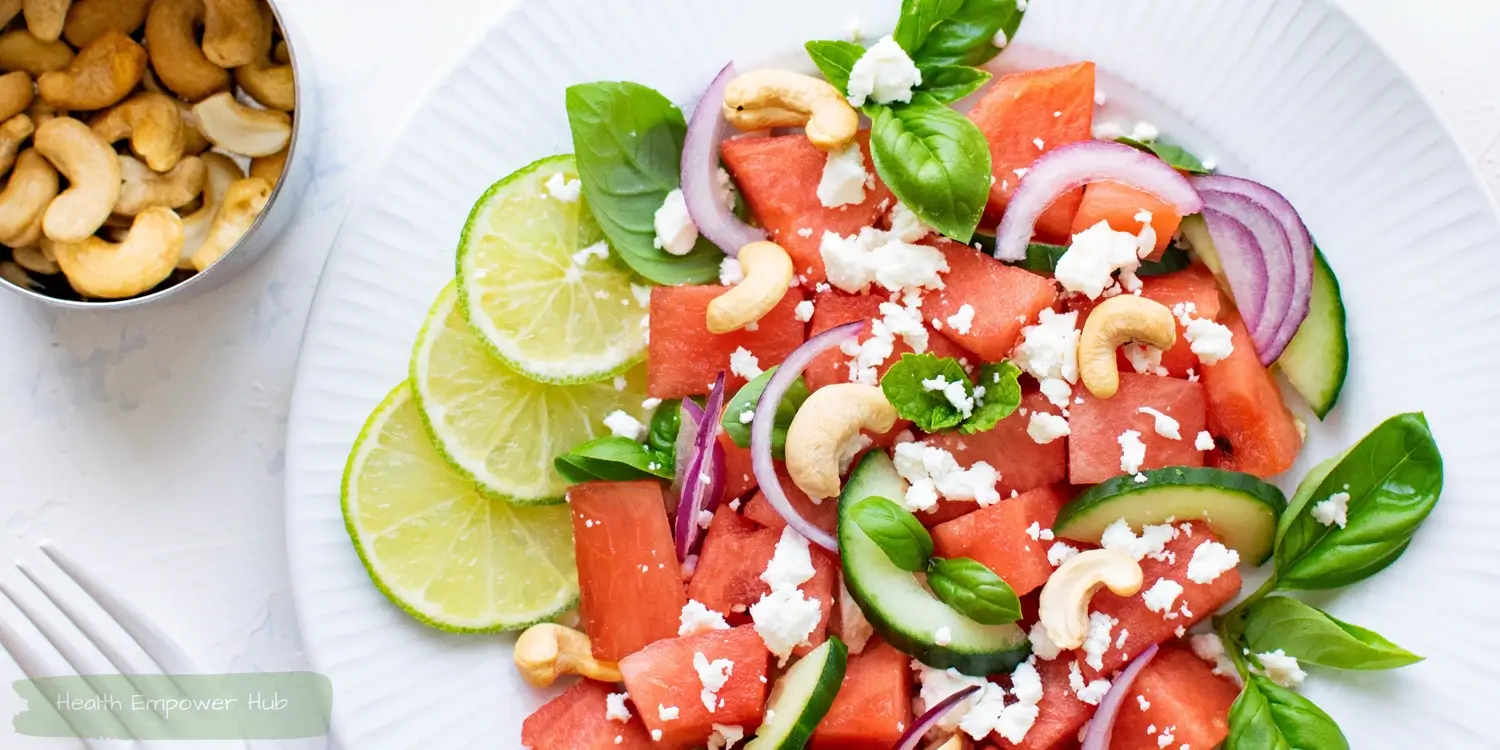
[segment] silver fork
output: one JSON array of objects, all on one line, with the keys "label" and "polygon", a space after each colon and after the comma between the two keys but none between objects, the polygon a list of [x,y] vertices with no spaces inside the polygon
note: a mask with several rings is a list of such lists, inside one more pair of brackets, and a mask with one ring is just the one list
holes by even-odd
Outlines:
[{"label": "silver fork", "polygon": [[[40,552],[114,623],[112,627],[79,605],[79,596],[48,580],[25,561],[16,561],[17,567],[62,617],[40,608],[34,600],[0,581],[0,598],[7,599],[21,616],[20,623],[5,609],[0,607],[0,643],[30,679],[58,676],[111,674],[134,675],[173,674],[201,674],[204,670],[151,620],[123,601],[56,546],[46,540],[39,543]],[[137,741],[98,741],[83,739],[83,744],[93,750],[143,746]],[[225,748],[247,748],[241,741],[224,745]],[[85,643],[79,643],[69,627],[84,635]],[[29,633],[40,632],[40,641]]]}]

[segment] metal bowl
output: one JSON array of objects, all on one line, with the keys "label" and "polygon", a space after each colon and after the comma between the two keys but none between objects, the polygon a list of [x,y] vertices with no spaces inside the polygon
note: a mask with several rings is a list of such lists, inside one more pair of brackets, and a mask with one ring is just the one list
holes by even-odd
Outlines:
[{"label": "metal bowl", "polygon": [[[275,0],[268,0],[290,54],[297,99],[286,165],[266,205],[253,225],[229,251],[210,267],[174,284],[171,278],[156,289],[146,294],[119,300],[82,300],[61,298],[18,286],[0,278],[0,288],[41,304],[57,308],[103,311],[137,307],[172,299],[185,299],[217,288],[252,264],[271,248],[290,223],[312,178],[312,165],[317,137],[317,91],[310,69],[310,57],[306,53],[306,43],[296,26],[289,22]],[[57,283],[67,284],[59,275]]]}]

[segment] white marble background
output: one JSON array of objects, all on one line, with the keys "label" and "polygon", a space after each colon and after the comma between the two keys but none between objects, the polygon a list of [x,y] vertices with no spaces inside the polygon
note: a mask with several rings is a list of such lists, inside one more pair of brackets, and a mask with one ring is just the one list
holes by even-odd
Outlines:
[{"label": "white marble background", "polygon": [[[281,503],[285,427],[293,373],[306,314],[328,249],[350,202],[374,172],[426,90],[481,33],[499,20],[515,0],[281,0],[283,11],[302,31],[321,92],[322,129],[313,185],[293,226],[270,256],[214,294],[163,307],[103,315],[44,310],[14,296],[0,294],[0,558],[33,557],[36,540],[50,537],[152,616],[208,669],[224,671],[296,668],[302,659],[287,575]],[[1385,46],[1435,104],[1492,190],[1500,189],[1500,45],[1500,3],[1483,0],[1337,0]],[[16,739],[5,719],[19,708],[8,683],[21,677],[16,666],[0,653],[0,746],[57,748],[70,744]],[[0,564],[0,580],[18,580],[8,562]]]}]

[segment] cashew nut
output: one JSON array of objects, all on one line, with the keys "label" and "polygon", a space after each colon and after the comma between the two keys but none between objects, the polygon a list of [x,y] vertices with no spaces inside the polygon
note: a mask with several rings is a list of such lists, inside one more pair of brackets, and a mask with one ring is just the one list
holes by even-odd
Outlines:
[{"label": "cashew nut", "polygon": [[12,256],[15,263],[30,272],[45,275],[55,275],[61,273],[60,267],[49,251],[50,247],[30,245],[22,247],[12,249]]},{"label": "cashew nut", "polygon": [[45,212],[59,193],[59,174],[46,158],[35,149],[26,149],[20,156],[4,190],[0,192],[0,243],[13,247],[22,247],[36,242]]},{"label": "cashew nut", "polygon": [[145,160],[152,170],[163,172],[171,170],[181,159],[186,149],[187,131],[177,102],[171,97],[160,93],[141,92],[94,118],[90,123],[94,132],[107,142],[114,143],[129,136],[135,153]]},{"label": "cashew nut", "polygon": [[24,114],[19,114],[0,123],[0,175],[8,173],[14,165],[22,144],[34,133],[35,129],[31,118]]},{"label": "cashew nut", "polygon": [[1134,295],[1123,294],[1106,300],[1098,305],[1088,317],[1079,340],[1078,359],[1079,374],[1085,385],[1094,396],[1103,399],[1112,398],[1119,389],[1119,374],[1116,355],[1117,347],[1130,342],[1145,344],[1164,350],[1172,348],[1176,341],[1176,323],[1170,310],[1159,302]]},{"label": "cashew nut", "polygon": [[234,73],[237,84],[256,101],[269,108],[290,112],[295,109],[295,94],[294,73],[290,64],[274,64],[267,58],[263,58],[235,69]]},{"label": "cashew nut", "polygon": [[190,259],[196,270],[203,271],[230,251],[239,240],[247,233],[269,201],[273,186],[263,179],[251,177],[233,182],[225,193],[222,203],[203,243]]},{"label": "cashew nut", "polygon": [[43,289],[43,285],[30,277],[26,270],[16,263],[9,261],[2,261],[0,265],[0,279],[18,287],[34,291],[39,291]]},{"label": "cashew nut", "polygon": [[0,0],[0,28],[7,26],[22,12],[23,0]]},{"label": "cashew nut", "polygon": [[39,39],[54,41],[61,37],[67,16],[72,0],[23,0],[23,10],[28,30]]},{"label": "cashew nut", "polygon": [[119,31],[109,30],[90,43],[64,69],[44,74],[37,81],[39,93],[48,103],[60,109],[75,110],[97,110],[116,104],[130,94],[140,82],[147,67],[148,57],[146,50],[129,37]]},{"label": "cashew nut", "polygon": [[0,120],[6,120],[25,111],[35,97],[35,89],[30,75],[23,71],[15,71],[0,76]]},{"label": "cashew nut", "polygon": [[515,642],[513,658],[521,675],[529,684],[540,688],[552,685],[559,676],[575,674],[601,682],[620,682],[622,677],[617,663],[597,660],[593,655],[590,638],[582,632],[553,623],[542,623],[526,629]]},{"label": "cashew nut", "polygon": [[199,102],[192,108],[200,131],[215,145],[228,152],[253,157],[269,156],[285,148],[290,140],[292,132],[292,120],[286,113],[274,110],[259,110],[240,104],[229,92],[221,92]]},{"label": "cashew nut", "polygon": [[66,43],[57,40],[47,41],[39,39],[24,29],[16,29],[0,35],[0,71],[24,71],[36,78],[46,73],[63,69],[73,60],[74,52]]},{"label": "cashew nut", "polygon": [[754,71],[737,76],[728,86],[725,93],[723,112],[727,120],[741,130],[751,131],[777,127],[805,127],[809,140],[821,150],[832,151],[847,145],[855,138],[859,124],[858,114],[839,90],[827,82],[797,73],[769,69]]},{"label": "cashew nut", "polygon": [[184,269],[194,269],[191,258],[206,241],[226,194],[233,183],[246,177],[240,167],[229,156],[211,151],[201,157],[207,169],[206,183],[203,190],[201,207],[183,216],[185,238],[178,267]]},{"label": "cashew nut", "polygon": [[273,22],[257,0],[205,0],[206,12],[202,49],[209,60],[225,68],[233,68],[251,63],[257,58],[270,54]]},{"label": "cashew nut", "polygon": [[176,267],[183,238],[182,222],[172,210],[154,206],[142,212],[136,219],[124,241],[118,244],[91,235],[79,243],[59,242],[53,247],[58,263],[73,288],[85,296],[107,299],[116,299],[134,296],[149,291],[168,278]]},{"label": "cashew nut", "polygon": [[68,12],[63,30],[63,37],[76,48],[84,47],[106,31],[113,30],[126,34],[134,34],[144,22],[151,0],[75,0]]},{"label": "cashew nut", "polygon": [[28,107],[25,113],[31,120],[35,126],[39,126],[44,123],[60,116],[67,116],[67,112],[62,112],[53,107],[44,100],[38,97],[33,99],[32,103]]},{"label": "cashew nut", "polygon": [[228,71],[210,61],[204,54],[197,41],[196,28],[203,22],[206,11],[203,0],[154,0],[147,13],[145,37],[153,69],[164,85],[184,99],[196,101],[229,87],[230,79]]},{"label": "cashew nut", "polygon": [[249,173],[251,177],[259,177],[266,180],[274,185],[278,182],[284,170],[288,155],[288,149],[283,149],[269,156],[252,159],[250,164]]},{"label": "cashew nut", "polygon": [[292,61],[289,44],[284,40],[276,42],[272,57],[277,63],[284,64],[290,64]]},{"label": "cashew nut", "polygon": [[54,200],[45,215],[43,228],[46,235],[57,242],[80,243],[95,233],[109,216],[120,196],[122,176],[118,156],[108,143],[98,136],[85,124],[75,119],[60,116],[38,127],[34,137],[35,149],[50,160],[72,185]]},{"label": "cashew nut", "polygon": [[744,274],[743,280],[711,301],[707,309],[707,327],[712,333],[721,334],[737,330],[762,318],[778,304],[788,290],[794,269],[788,253],[780,246],[772,242],[763,241],[746,244],[737,255]]},{"label": "cashew nut", "polygon": [[123,182],[119,197],[113,209],[114,213],[124,216],[135,216],[151,206],[164,206],[175,209],[187,205],[198,197],[204,188],[207,171],[203,161],[197,157],[187,157],[166,173],[157,172],[138,160],[128,156],[119,156]]},{"label": "cashew nut", "polygon": [[837,496],[840,490],[840,455],[846,445],[864,430],[883,434],[894,427],[898,414],[879,387],[846,383],[827,386],[814,392],[798,410],[788,430],[786,441],[786,467],[794,483],[813,499]]},{"label": "cashew nut", "polygon": [[1076,649],[1083,645],[1089,631],[1089,605],[1094,594],[1103,586],[1119,596],[1131,596],[1138,592],[1143,583],[1143,572],[1138,562],[1129,556],[1114,550],[1098,549],[1079,553],[1063,563],[1046,582],[1040,595],[1039,618],[1049,639],[1063,649]]}]

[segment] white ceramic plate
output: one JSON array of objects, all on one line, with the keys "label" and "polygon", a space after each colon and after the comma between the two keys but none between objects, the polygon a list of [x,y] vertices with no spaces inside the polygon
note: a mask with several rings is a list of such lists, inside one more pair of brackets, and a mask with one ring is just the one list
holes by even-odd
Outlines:
[{"label": "white ceramic plate", "polygon": [[[1232,171],[1276,186],[1298,206],[1341,277],[1350,314],[1354,354],[1351,379],[1331,422],[1313,426],[1311,442],[1295,475],[1397,411],[1426,410],[1448,462],[1445,498],[1403,560],[1380,576],[1326,602],[1338,616],[1377,630],[1429,659],[1407,670],[1364,675],[1315,671],[1305,692],[1336,716],[1355,748],[1479,747],[1494,743],[1488,722],[1500,684],[1494,634],[1500,630],[1500,571],[1492,562],[1500,509],[1490,498],[1500,479],[1500,398],[1495,394],[1500,357],[1500,228],[1491,199],[1432,109],[1364,33],[1321,0],[1038,0],[1018,36],[1036,55],[1097,61],[1112,105],[1147,115],[1170,135]],[[572,150],[562,100],[565,85],[595,79],[639,80],[687,106],[728,57],[746,63],[795,56],[805,40],[844,37],[855,17],[870,32],[892,27],[897,0],[718,0],[527,0],[462,60],[412,120],[385,170],[348,216],[324,275],[305,339],[289,428],[287,514],[291,569],[305,641],[316,668],[333,679],[336,729],[345,746],[359,750],[519,747],[519,723],[542,699],[514,675],[506,637],[449,636],[425,629],[392,606],[371,586],[346,536],[339,509],[339,483],[347,452],[369,410],[406,374],[410,346],[432,298],[453,274],[455,240],[472,202],[490,183],[541,156]]]}]

